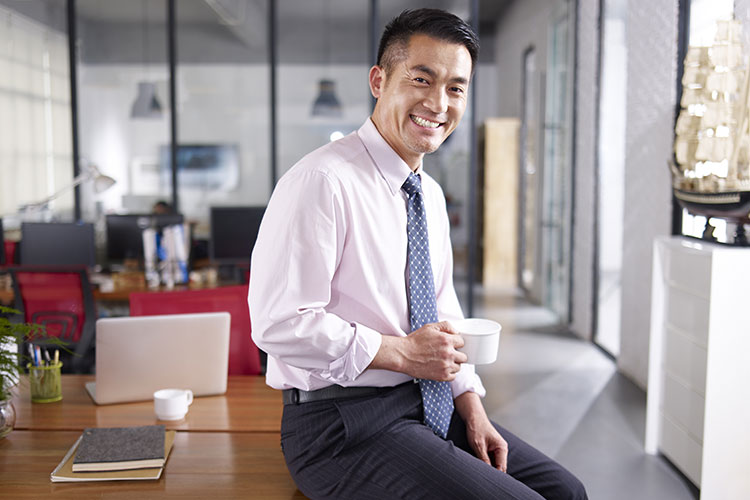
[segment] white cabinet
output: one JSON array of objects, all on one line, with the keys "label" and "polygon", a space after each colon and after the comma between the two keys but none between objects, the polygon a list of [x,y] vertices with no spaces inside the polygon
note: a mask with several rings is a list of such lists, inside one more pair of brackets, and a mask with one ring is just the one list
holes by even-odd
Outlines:
[{"label": "white cabinet", "polygon": [[645,451],[652,454],[661,452],[701,489],[701,500],[750,499],[750,248],[737,248],[701,242],[680,237],[663,237],[655,239],[653,260],[652,299]]}]

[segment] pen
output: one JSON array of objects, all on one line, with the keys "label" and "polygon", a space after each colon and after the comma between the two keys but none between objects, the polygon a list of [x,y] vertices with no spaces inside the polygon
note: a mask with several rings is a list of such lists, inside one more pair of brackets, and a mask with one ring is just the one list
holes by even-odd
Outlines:
[{"label": "pen", "polygon": [[31,344],[28,344],[28,348],[32,365],[36,366],[36,364],[34,348]]},{"label": "pen", "polygon": [[59,350],[56,349],[54,355],[54,365],[57,365],[59,361]]},{"label": "pen", "polygon": [[35,366],[39,367],[42,363],[41,356],[41,351],[39,346],[36,346],[35,349],[35,359],[36,361]]},{"label": "pen", "polygon": [[49,353],[47,349],[45,347],[44,351],[44,355],[46,362],[47,366],[51,365],[51,361]]}]

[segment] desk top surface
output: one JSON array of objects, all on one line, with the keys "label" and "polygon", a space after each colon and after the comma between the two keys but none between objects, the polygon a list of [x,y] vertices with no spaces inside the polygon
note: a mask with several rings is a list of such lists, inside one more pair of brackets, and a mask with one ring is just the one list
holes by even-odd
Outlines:
[{"label": "desk top surface", "polygon": [[85,389],[85,383],[95,379],[90,375],[62,375],[63,400],[53,403],[30,403],[28,380],[24,378],[14,389],[13,403],[16,411],[16,430],[44,430],[79,431],[89,427],[112,427],[163,424],[169,429],[196,432],[279,432],[283,405],[280,392],[267,386],[262,376],[229,376],[226,394],[218,396],[196,397],[185,418],[175,422],[163,422],[156,419],[153,408],[153,401],[97,406],[91,399]]},{"label": "desk top surface", "polygon": [[69,431],[33,431],[15,430],[0,441],[0,497],[17,499],[36,499],[49,497],[69,499],[102,498],[114,499],[149,498],[252,498],[293,500],[306,498],[297,489],[286,468],[276,433],[178,432],[161,479],[157,481],[124,481],[61,483],[50,483],[50,474],[79,436],[81,432]]}]

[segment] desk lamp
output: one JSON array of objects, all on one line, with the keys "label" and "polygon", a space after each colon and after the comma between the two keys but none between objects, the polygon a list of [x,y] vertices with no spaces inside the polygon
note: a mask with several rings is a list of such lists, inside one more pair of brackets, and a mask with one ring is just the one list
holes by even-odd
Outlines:
[{"label": "desk lamp", "polygon": [[81,173],[72,180],[71,182],[43,200],[21,206],[18,211],[21,214],[26,214],[34,211],[43,209],[51,202],[69,190],[74,188],[88,181],[93,181],[94,192],[98,194],[105,191],[111,187],[116,183],[115,179],[109,176],[102,174],[95,165],[87,163],[83,165]]}]

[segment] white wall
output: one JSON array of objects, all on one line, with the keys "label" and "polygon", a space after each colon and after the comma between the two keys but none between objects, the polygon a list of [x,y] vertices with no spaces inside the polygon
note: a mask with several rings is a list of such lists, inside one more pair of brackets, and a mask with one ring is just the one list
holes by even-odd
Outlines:
[{"label": "white wall", "polygon": [[[474,76],[475,84],[474,92],[476,93],[476,122],[479,126],[488,118],[497,116],[497,111],[499,104],[500,87],[499,78],[500,72],[495,64],[479,63]],[[488,46],[488,50],[492,50]]]},{"label": "white wall", "polygon": [[627,98],[625,178],[625,215],[623,240],[621,350],[618,360],[618,368],[645,389],[647,383],[651,288],[652,244],[654,237],[669,234],[671,230],[671,182],[667,162],[672,154],[674,111],[676,96],[677,32],[678,0],[654,0],[650,2],[628,2],[627,33]]}]

